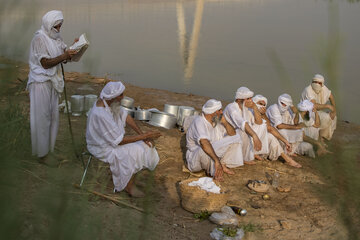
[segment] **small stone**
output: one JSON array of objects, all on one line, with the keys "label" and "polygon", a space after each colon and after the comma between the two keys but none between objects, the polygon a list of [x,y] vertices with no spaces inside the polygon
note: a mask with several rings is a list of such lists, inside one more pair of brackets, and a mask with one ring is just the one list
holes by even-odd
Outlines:
[{"label": "small stone", "polygon": [[291,229],[291,224],[287,221],[280,221],[280,224],[283,229]]},{"label": "small stone", "polygon": [[266,217],[263,215],[259,216],[263,219]]}]

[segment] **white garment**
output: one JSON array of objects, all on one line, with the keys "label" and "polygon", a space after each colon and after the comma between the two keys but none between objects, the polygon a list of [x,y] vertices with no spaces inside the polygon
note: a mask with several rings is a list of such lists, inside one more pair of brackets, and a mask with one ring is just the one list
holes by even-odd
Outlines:
[{"label": "white garment", "polygon": [[188,169],[192,172],[200,171],[204,169],[207,173],[213,176],[215,172],[215,162],[205,153],[201,147],[200,142],[201,139],[207,139],[211,144],[216,154],[220,158],[220,162],[231,168],[242,166],[243,162],[241,146],[241,140],[239,135],[230,136],[226,136],[226,130],[222,124],[218,124],[214,127],[206,120],[203,114],[201,114],[194,119],[189,128],[186,134],[187,145],[186,160]]},{"label": "white garment", "polygon": [[30,106],[30,123],[31,131],[32,153],[33,155],[37,155],[38,157],[42,157],[48,154],[48,152],[54,150],[55,143],[58,130],[59,122],[58,102],[59,96],[58,92],[52,87],[52,83],[49,81],[44,82],[37,82],[33,83],[29,86]]},{"label": "white garment", "polygon": [[299,122],[303,122],[304,123],[306,127],[303,128],[305,135],[316,140],[320,139],[319,138],[319,131],[320,129],[313,126],[315,123],[315,114],[311,113],[313,114],[310,114],[310,119],[308,120],[304,120],[299,114]]},{"label": "white garment", "polygon": [[[320,110],[318,112],[320,120],[320,126],[321,136],[329,140],[332,138],[333,133],[336,128],[337,118],[331,119],[330,115],[327,111]],[[321,91],[317,94],[309,84],[303,91],[301,96],[302,100],[314,100],[318,104],[327,104],[329,100],[331,93],[331,92],[324,84]]]},{"label": "white garment", "polygon": [[121,108],[119,110],[119,116],[114,116],[109,107],[97,107],[95,103],[88,117],[86,135],[87,147],[90,153],[102,161],[109,163],[112,174],[114,186],[115,190],[120,191],[125,188],[133,175],[139,171],[145,168],[152,170],[155,168],[159,161],[159,157],[155,148],[151,148],[142,141],[121,145],[119,145],[125,135],[125,131],[127,112]]},{"label": "white garment", "polygon": [[277,160],[282,153],[284,153],[284,151],[283,147],[280,142],[273,134],[269,133],[267,134],[268,140],[269,152],[267,156],[269,160]]}]

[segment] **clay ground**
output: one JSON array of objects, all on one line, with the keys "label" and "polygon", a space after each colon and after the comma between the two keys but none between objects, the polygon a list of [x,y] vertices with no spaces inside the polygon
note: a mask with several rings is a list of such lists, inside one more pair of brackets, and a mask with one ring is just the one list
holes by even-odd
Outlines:
[{"label": "clay ground", "polygon": [[[277,239],[282,240],[309,239],[313,240],[328,239],[346,239],[347,233],[346,229],[338,218],[338,211],[320,197],[319,188],[326,192],[327,182],[315,168],[316,159],[299,156],[295,158],[304,167],[300,169],[293,168],[279,161],[258,161],[254,166],[246,165],[234,170],[236,174],[232,176],[225,175],[221,185],[227,189],[230,196],[228,203],[248,210],[247,216],[239,218],[244,226],[249,223],[258,225],[261,230],[246,234],[246,239]],[[147,194],[150,198],[142,199],[131,199],[124,193],[113,194],[110,169],[105,165],[97,160],[92,162],[84,186],[136,206],[151,210],[149,214],[145,216],[137,210],[120,205],[88,193],[86,203],[88,210],[83,217],[97,218],[104,224],[103,235],[95,238],[99,239],[114,238],[121,235],[121,239],[130,239],[134,236],[139,239],[210,239],[209,233],[217,226],[207,220],[201,221],[194,218],[193,214],[182,209],[177,188],[178,182],[189,178],[190,174],[182,171],[185,148],[185,134],[176,129],[168,130],[151,126],[143,122],[137,122],[142,130],[159,130],[163,135],[155,142],[161,160],[153,174],[146,171],[139,173],[138,180],[149,184]],[[65,150],[71,140],[69,136],[67,116],[61,112],[59,132],[55,152],[56,159],[60,163],[58,167],[54,169],[38,163],[35,158],[30,157],[26,160],[31,167],[32,174],[25,174],[29,185],[26,192],[28,199],[22,207],[29,215],[28,220],[37,214],[31,211],[30,199],[37,189],[46,184],[45,181],[52,177],[52,173],[71,173],[67,183],[79,183],[83,171],[81,163],[75,159],[70,149]],[[154,107],[162,110],[165,103],[192,106],[200,111],[202,104],[209,98],[154,89],[147,89],[127,84],[125,95],[135,99],[135,106],[140,106],[145,109]],[[280,182],[291,187],[291,191],[287,193],[281,193],[270,189],[270,200],[263,200],[261,194],[254,194],[245,186],[249,179],[266,180],[265,173],[273,174],[275,169],[280,171]],[[103,79],[95,78],[87,74],[75,73],[66,73],[68,97],[86,90],[98,95],[103,86]],[[350,144],[357,145],[360,134],[360,127],[355,124],[339,121],[332,143]],[[71,117],[77,150],[81,152],[85,145],[86,116]],[[28,95],[26,91],[17,91],[16,98],[27,110],[29,105]],[[36,231],[32,230],[30,220],[24,224],[29,227],[24,236],[36,239]],[[25,65],[19,67],[19,78],[26,81],[27,69]],[[74,188],[73,191],[78,194],[69,193],[69,197],[76,199],[80,195],[85,193]],[[145,229],[148,235],[139,237],[139,232]],[[130,223],[134,223],[135,229],[123,227]],[[24,84],[19,81],[14,81],[13,87],[19,84]]]}]

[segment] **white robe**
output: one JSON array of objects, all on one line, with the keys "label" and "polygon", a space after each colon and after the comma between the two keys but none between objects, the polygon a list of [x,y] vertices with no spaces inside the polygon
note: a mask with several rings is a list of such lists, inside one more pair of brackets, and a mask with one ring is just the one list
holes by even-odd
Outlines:
[{"label": "white robe", "polygon": [[51,39],[40,29],[35,35],[31,43],[29,58],[29,65],[30,69],[28,79],[27,87],[29,91],[30,101],[30,124],[31,132],[32,154],[41,157],[46,156],[48,152],[54,150],[55,143],[58,130],[59,121],[58,106],[59,92],[62,92],[63,86],[63,82],[61,70],[59,65],[48,69],[43,68],[40,62],[42,58],[53,58],[62,54],[66,46],[61,39],[55,40]]},{"label": "white robe", "polygon": [[241,146],[241,140],[239,135],[230,136],[226,136],[226,129],[220,123],[213,127],[205,118],[203,114],[195,117],[186,133],[187,146],[186,159],[186,163],[189,170],[193,172],[204,170],[213,177],[215,173],[215,162],[205,153],[201,147],[200,142],[201,139],[205,139],[209,140],[216,154],[220,159],[221,163],[230,168],[238,167],[243,165],[242,151]]},{"label": "white robe", "polygon": [[[329,140],[332,138],[333,133],[336,128],[337,118],[331,119],[330,114],[325,110],[323,110],[318,111],[318,112],[320,120],[320,126],[321,136]],[[303,100],[315,100],[316,103],[321,104],[326,104],[329,102],[330,94],[331,96],[331,91],[324,85],[321,90],[318,94],[312,89],[311,85],[310,85],[306,87],[302,93],[301,98]]]},{"label": "white robe", "polygon": [[319,138],[319,128],[313,127],[313,126],[315,123],[315,114],[313,113],[310,114],[310,118],[311,119],[307,120],[302,119],[301,114],[299,117],[299,122],[302,122],[307,126],[303,128],[305,135],[316,140],[320,139]]},{"label": "white robe", "polygon": [[133,175],[139,171],[145,168],[150,170],[154,170],[159,161],[159,157],[155,148],[151,148],[142,141],[121,145],[119,145],[125,135],[125,131],[127,112],[121,108],[119,111],[119,116],[114,116],[110,108],[97,107],[95,103],[88,117],[86,135],[87,147],[90,153],[103,162],[109,163],[111,171],[115,190],[120,191],[125,188]]}]

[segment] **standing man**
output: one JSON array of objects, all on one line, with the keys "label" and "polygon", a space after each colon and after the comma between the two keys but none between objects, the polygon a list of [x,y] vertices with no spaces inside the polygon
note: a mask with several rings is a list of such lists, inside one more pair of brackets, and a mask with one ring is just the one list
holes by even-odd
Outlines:
[{"label": "standing man", "polygon": [[304,89],[301,96],[301,100],[308,100],[314,103],[319,115],[320,119],[320,129],[319,133],[321,142],[324,138],[330,140],[332,137],[333,133],[336,128],[336,124],[337,120],[336,111],[335,99],[331,92],[324,84],[325,79],[322,75],[316,74],[312,80],[312,83]]},{"label": "standing man", "polygon": [[186,165],[191,172],[197,172],[202,170],[206,171],[208,175],[213,176],[217,180],[223,180],[223,172],[232,175],[235,173],[229,169],[243,165],[241,142],[240,136],[236,134],[235,130],[226,120],[222,115],[222,106],[221,102],[214,99],[210,99],[202,106],[202,114],[196,117],[191,124],[186,134],[187,145],[186,160]]},{"label": "standing man", "polygon": [[76,50],[66,50],[66,46],[59,34],[63,21],[63,15],[61,11],[54,10],[45,14],[42,19],[42,26],[35,34],[32,40],[30,48],[29,61],[30,72],[29,73],[27,87],[30,97],[30,120],[31,130],[32,154],[38,156],[42,163],[49,151],[53,151],[54,149],[59,124],[58,101],[61,93],[63,92],[64,85],[62,73],[60,64],[65,61],[70,60],[72,56],[76,54]]}]

